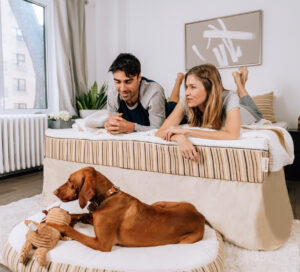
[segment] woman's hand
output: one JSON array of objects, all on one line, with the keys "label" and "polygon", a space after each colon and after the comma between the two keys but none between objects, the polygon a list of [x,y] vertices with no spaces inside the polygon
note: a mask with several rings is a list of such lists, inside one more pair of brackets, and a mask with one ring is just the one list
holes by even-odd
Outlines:
[{"label": "woman's hand", "polygon": [[163,134],[162,138],[167,141],[171,141],[172,136],[177,135],[183,135],[185,134],[185,130],[182,128],[180,128],[176,126],[172,126],[170,127],[163,132]]},{"label": "woman's hand", "polygon": [[199,163],[199,155],[194,146],[191,142],[186,136],[182,135],[176,135],[176,142],[179,144],[179,148],[181,153],[184,158],[192,160],[196,162],[197,163]]},{"label": "woman's hand", "polygon": [[199,161],[199,155],[195,148],[189,139],[185,136],[186,131],[184,128],[174,127],[176,126],[171,126],[171,127],[165,130],[162,138],[167,141],[175,141],[179,144],[179,148],[181,153],[184,158],[192,160],[196,162],[197,164]]}]

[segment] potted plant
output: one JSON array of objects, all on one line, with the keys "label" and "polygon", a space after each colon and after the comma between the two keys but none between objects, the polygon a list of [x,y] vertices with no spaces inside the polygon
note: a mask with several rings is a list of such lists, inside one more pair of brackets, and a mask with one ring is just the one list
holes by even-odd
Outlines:
[{"label": "potted plant", "polygon": [[48,116],[48,128],[57,129],[71,128],[73,123],[74,123],[74,119],[76,119],[76,116],[71,116],[69,112],[65,111],[61,111],[57,113],[50,113]]},{"label": "potted plant", "polygon": [[90,89],[87,94],[85,94],[82,96],[77,98],[76,100],[79,111],[80,116],[83,118],[97,111],[102,109],[106,106],[107,100],[107,93],[106,93],[108,86],[106,83],[103,83],[99,91],[98,90],[98,86],[96,80],[93,85]]}]

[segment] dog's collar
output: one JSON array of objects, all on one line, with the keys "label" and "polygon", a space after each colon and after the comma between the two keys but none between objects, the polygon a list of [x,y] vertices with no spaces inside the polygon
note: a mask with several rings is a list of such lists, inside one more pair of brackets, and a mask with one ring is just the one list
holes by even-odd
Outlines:
[{"label": "dog's collar", "polygon": [[88,207],[89,212],[94,212],[100,204],[101,202],[102,201],[98,202],[97,200],[92,200],[91,199],[90,204]]},{"label": "dog's collar", "polygon": [[[88,211],[91,213],[95,211],[98,207],[100,204],[104,199],[101,200],[101,201],[93,199],[91,200],[90,201],[90,205],[88,207]],[[105,198],[107,198],[120,191],[120,188],[114,185],[112,185],[114,186],[110,188],[105,194]]]},{"label": "dog's collar", "polygon": [[110,188],[105,194],[106,197],[109,197],[113,195],[114,194],[118,193],[120,190],[120,188],[114,185],[112,185],[114,186]]}]

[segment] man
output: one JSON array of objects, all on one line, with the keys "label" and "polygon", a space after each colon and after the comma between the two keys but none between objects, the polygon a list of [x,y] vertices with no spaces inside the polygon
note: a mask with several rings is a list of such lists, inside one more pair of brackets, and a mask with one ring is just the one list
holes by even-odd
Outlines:
[{"label": "man", "polygon": [[113,73],[115,89],[109,92],[107,106],[110,115],[106,121],[105,127],[108,132],[112,134],[117,134],[129,132],[149,130],[155,128],[159,128],[165,119],[165,105],[166,101],[163,88],[157,83],[141,76],[141,66],[139,60],[133,55],[126,53],[122,53],[115,59],[108,71]]}]

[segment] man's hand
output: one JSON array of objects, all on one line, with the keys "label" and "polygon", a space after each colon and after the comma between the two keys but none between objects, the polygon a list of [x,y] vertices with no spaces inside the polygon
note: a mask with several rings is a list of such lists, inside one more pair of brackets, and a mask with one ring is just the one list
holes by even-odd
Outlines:
[{"label": "man's hand", "polygon": [[109,117],[106,119],[105,128],[107,131],[108,132],[115,135],[117,134],[129,132],[134,132],[135,124],[126,120],[122,118],[123,113],[118,113],[120,114],[109,114]]}]

